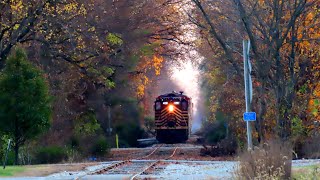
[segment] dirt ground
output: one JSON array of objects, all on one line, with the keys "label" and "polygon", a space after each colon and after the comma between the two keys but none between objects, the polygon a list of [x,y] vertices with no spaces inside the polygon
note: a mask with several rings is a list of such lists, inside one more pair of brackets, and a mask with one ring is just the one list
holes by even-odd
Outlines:
[{"label": "dirt ground", "polygon": [[[66,172],[79,171],[83,171],[87,167],[96,165],[102,162],[112,161],[134,159],[140,159],[147,155],[155,149],[153,146],[148,148],[131,148],[111,149],[110,154],[106,157],[95,162],[74,163],[70,164],[70,163],[65,164],[31,165],[25,166],[27,170],[14,175],[16,177],[26,177],[31,176],[35,177],[46,176],[54,173],[68,171]],[[206,161],[218,161],[233,160],[233,157],[218,157],[204,156],[200,156],[200,149],[203,147],[200,145],[195,143],[197,138],[190,138],[186,144],[173,144],[163,145],[163,148],[161,148],[153,155],[146,159],[160,159],[168,157],[173,151],[174,147],[179,146],[179,147],[174,156],[169,160],[190,160],[195,161],[193,160]]]},{"label": "dirt ground", "polygon": [[55,173],[65,171],[79,171],[84,170],[87,166],[91,166],[99,164],[95,162],[93,163],[84,163],[66,164],[55,164],[37,165],[29,165],[25,166],[26,168],[26,170],[22,172],[15,174],[14,177],[30,177],[30,176],[34,177],[38,177],[45,176]]},{"label": "dirt ground", "polygon": [[[233,160],[234,158],[230,156],[215,157],[207,156],[202,156],[200,155],[200,151],[201,147],[190,148],[186,148],[180,147],[182,148],[178,148],[177,152],[175,154],[172,158],[169,159],[174,160],[186,160],[207,161],[218,161]],[[152,150],[153,149],[146,149],[140,148],[142,149],[115,149],[111,150],[111,152],[110,157],[106,160],[113,161],[119,160],[134,159],[138,159],[149,154]],[[172,152],[174,148],[166,147],[168,148],[161,148],[153,155],[147,158],[148,159],[162,159],[168,157]]]},{"label": "dirt ground", "polygon": [[[66,171],[83,171],[86,167],[91,166],[97,165],[101,162],[86,162],[88,163],[58,164],[36,165],[27,165],[25,171],[15,174],[14,177],[37,177],[46,176],[54,173]],[[131,159],[138,159],[150,153],[154,149],[150,148],[148,149],[142,148],[131,148],[126,149],[115,149],[111,150],[109,157],[106,158],[102,161],[111,161]],[[192,148],[184,149],[182,148],[178,149],[175,155],[171,160],[192,160],[209,161],[213,161],[232,160],[232,157],[220,157],[200,156],[200,147],[198,148]],[[163,149],[162,149],[153,156],[151,156],[147,159],[161,159],[163,153],[163,158],[167,157],[171,153],[173,148],[168,147]]]}]

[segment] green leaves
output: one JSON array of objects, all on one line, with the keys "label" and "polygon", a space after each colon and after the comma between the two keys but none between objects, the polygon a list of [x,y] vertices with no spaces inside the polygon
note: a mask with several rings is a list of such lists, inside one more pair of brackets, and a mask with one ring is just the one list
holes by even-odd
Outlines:
[{"label": "green leaves", "polygon": [[109,67],[105,66],[103,67],[98,69],[91,67],[90,66],[87,70],[89,78],[90,77],[96,78],[97,81],[99,81],[103,82],[105,86],[109,89],[116,87],[115,86],[115,82],[113,82],[110,78],[114,73],[114,69],[113,69]]},{"label": "green leaves", "polygon": [[52,110],[51,107],[51,97],[49,93],[48,85],[42,72],[28,61],[26,55],[22,49],[17,49],[15,53],[9,57],[6,62],[6,66],[0,76],[0,130],[9,136],[14,137],[15,145],[19,147],[21,145],[28,139],[33,138],[45,130],[49,128]]},{"label": "green leaves", "polygon": [[76,120],[75,131],[76,134],[81,136],[82,135],[93,135],[99,130],[101,130],[101,128],[95,116],[94,112],[88,112],[83,114]]},{"label": "green leaves", "polygon": [[297,117],[294,117],[292,120],[292,135],[295,136],[303,135],[305,132],[305,128],[301,119]]},{"label": "green leaves", "polygon": [[112,45],[116,45],[121,46],[123,43],[123,39],[122,41],[121,35],[114,33],[109,33],[106,38],[108,42]]},{"label": "green leaves", "polygon": [[159,43],[151,43],[153,44],[149,44],[142,46],[142,49],[141,47],[140,51],[143,56],[147,56],[149,57],[153,56],[157,47],[159,47]]}]

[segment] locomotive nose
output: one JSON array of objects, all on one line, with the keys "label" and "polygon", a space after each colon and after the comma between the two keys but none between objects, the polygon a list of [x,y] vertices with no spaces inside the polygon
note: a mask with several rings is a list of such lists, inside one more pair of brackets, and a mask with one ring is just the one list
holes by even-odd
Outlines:
[{"label": "locomotive nose", "polygon": [[167,124],[168,127],[175,127],[176,123],[174,118],[173,118],[169,120]]}]

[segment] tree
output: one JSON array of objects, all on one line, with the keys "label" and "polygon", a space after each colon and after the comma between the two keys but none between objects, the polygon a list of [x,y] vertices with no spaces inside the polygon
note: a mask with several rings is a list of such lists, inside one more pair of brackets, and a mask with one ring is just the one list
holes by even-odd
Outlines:
[{"label": "tree", "polygon": [[13,137],[15,156],[15,164],[18,164],[18,155],[19,147],[24,144],[26,140],[33,138],[45,130],[49,128],[51,115],[51,98],[49,94],[48,85],[44,77],[43,73],[29,62],[28,62],[26,54],[21,49],[17,49],[16,52],[7,59],[5,68],[3,70],[0,75],[0,131],[1,131]]}]

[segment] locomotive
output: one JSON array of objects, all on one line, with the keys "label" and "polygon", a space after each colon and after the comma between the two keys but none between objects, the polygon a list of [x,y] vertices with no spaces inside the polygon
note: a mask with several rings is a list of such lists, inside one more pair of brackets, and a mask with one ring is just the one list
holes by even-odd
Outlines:
[{"label": "locomotive", "polygon": [[185,142],[188,138],[191,131],[192,111],[192,105],[191,98],[183,94],[183,91],[180,91],[180,93],[173,91],[172,93],[164,94],[157,97],[154,103],[155,117],[155,123],[156,139],[160,142],[164,143]]}]

